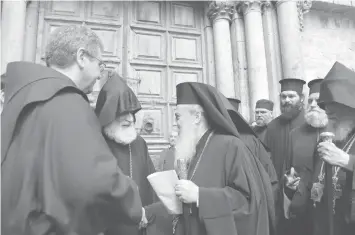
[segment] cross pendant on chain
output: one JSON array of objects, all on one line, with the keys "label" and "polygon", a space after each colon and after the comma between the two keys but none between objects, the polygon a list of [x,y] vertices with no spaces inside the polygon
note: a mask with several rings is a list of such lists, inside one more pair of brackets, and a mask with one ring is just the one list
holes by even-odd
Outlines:
[{"label": "cross pendant on chain", "polygon": [[334,189],[333,204],[333,214],[335,214],[335,212],[336,200],[340,198],[342,194],[342,190],[340,184],[336,183],[338,182],[338,178],[337,176],[333,176],[332,179],[333,182],[332,183]]}]

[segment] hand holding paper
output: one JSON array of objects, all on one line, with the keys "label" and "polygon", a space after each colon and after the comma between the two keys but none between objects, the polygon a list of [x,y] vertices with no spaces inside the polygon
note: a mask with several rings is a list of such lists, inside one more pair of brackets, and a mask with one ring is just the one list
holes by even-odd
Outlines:
[{"label": "hand holding paper", "polygon": [[199,194],[199,189],[197,185],[191,181],[189,180],[179,180],[175,187],[175,190],[176,194],[179,198],[179,200],[185,203],[197,203]]},{"label": "hand holding paper", "polygon": [[175,185],[177,184],[178,180],[177,174],[176,174],[175,170],[171,170],[167,171],[157,172],[148,176],[147,178],[155,192],[170,214],[182,214],[182,204],[179,200],[175,193]]}]

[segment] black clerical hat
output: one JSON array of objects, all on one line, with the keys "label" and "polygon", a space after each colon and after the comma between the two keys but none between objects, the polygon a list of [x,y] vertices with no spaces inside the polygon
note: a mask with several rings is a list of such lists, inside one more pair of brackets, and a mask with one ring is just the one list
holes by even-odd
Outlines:
[{"label": "black clerical hat", "polygon": [[355,109],[355,72],[338,62],[335,63],[324,79],[320,86],[320,98],[319,96],[320,103],[320,107],[324,108],[324,104],[332,102],[336,102],[347,106],[351,108]]},{"label": "black clerical hat", "polygon": [[236,106],[232,103],[234,101],[235,104],[238,104],[238,99],[229,98],[227,99],[223,94],[219,93],[220,96],[222,101],[223,102],[226,109],[227,109],[230,116],[234,124],[234,125],[240,134],[251,134],[257,137],[253,130],[251,128],[248,123],[242,116],[239,112]]},{"label": "black clerical hat", "polygon": [[233,108],[234,106],[236,110],[239,111],[239,107],[241,102],[239,99],[235,98],[228,98],[228,100],[233,106]]},{"label": "black clerical hat", "polygon": [[196,104],[200,105],[203,109],[206,117],[211,128],[220,133],[229,134],[234,136],[239,137],[239,133],[232,120],[225,106],[225,102],[230,104],[226,98],[223,102],[220,93],[217,89],[209,85],[201,83],[195,82],[186,82],[176,85],[177,105],[182,105],[187,104],[191,105]]},{"label": "black clerical hat", "polygon": [[320,91],[320,85],[323,80],[324,79],[318,78],[313,80],[312,79],[309,83],[308,81],[308,86],[310,90],[309,91],[309,95],[315,93],[319,93]]},{"label": "black clerical hat", "polygon": [[281,92],[286,91],[295,91],[300,94],[302,94],[303,88],[303,86],[306,82],[304,80],[295,78],[287,78],[279,81],[279,82],[281,85]]},{"label": "black clerical hat", "polygon": [[109,124],[113,121],[119,116],[125,113],[132,113],[134,114],[140,110],[141,106],[135,94],[122,78],[115,72],[114,72],[111,78],[109,78],[102,88],[98,96],[97,103],[96,102],[95,112],[98,117],[100,123],[103,127]]},{"label": "black clerical hat", "polygon": [[254,108],[263,108],[268,110],[273,111],[273,109],[274,103],[272,101],[265,99],[261,99],[256,102],[256,107]]}]

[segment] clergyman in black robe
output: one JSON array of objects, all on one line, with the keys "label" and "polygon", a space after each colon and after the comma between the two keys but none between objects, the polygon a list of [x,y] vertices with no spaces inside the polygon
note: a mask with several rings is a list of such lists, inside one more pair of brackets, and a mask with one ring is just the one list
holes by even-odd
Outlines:
[{"label": "clergyman in black robe", "polygon": [[261,99],[256,102],[255,109],[255,126],[253,126],[253,130],[262,142],[265,142],[265,137],[268,123],[272,121],[272,115],[274,104],[272,101],[265,99]]},{"label": "clergyman in black robe", "polygon": [[320,133],[322,133],[328,123],[328,119],[325,111],[318,106],[320,84],[324,79],[314,79],[308,83],[309,89],[308,104],[305,116],[305,123],[299,127],[292,130],[290,134],[289,152],[286,170],[290,170],[292,166],[296,174],[299,178],[298,185],[291,184],[292,176],[289,183],[285,182],[284,189],[286,200],[290,200],[289,208],[285,208],[288,212],[289,226],[287,229],[286,234],[292,235],[305,234],[311,235],[313,230],[313,217],[312,215],[313,203],[310,197],[310,193],[312,185],[312,178],[316,148],[319,138]]},{"label": "clergyman in black robe", "polygon": [[[326,76],[321,84],[320,91],[320,106],[325,108],[329,121],[327,129],[335,134],[334,143],[324,142],[320,143],[317,147],[317,161],[314,173],[314,179],[311,192],[311,197],[315,204],[314,213],[315,219],[313,235],[353,235],[355,231],[355,131],[355,72],[338,62],[336,62]],[[324,186],[323,190],[320,189],[319,184]]]},{"label": "clergyman in black robe", "polygon": [[5,104],[2,116],[2,163],[1,167],[2,187],[2,234],[31,235],[58,234],[77,234],[96,235],[107,227],[119,223],[124,223],[138,226],[142,215],[142,206],[138,191],[137,185],[117,167],[117,161],[112,154],[101,132],[101,126],[87,99],[86,95],[65,75],[50,68],[26,62],[13,62],[8,65]]},{"label": "clergyman in black robe", "polygon": [[276,172],[271,160],[270,155],[264,145],[260,140],[255,133],[247,123],[245,119],[239,114],[238,110],[238,106],[236,106],[237,102],[234,102],[235,99],[228,98],[228,100],[220,93],[222,101],[223,101],[228,112],[233,122],[239,133],[240,137],[243,142],[251,152],[254,157],[258,159],[263,166],[268,175],[273,189],[274,196],[275,200],[278,192],[278,181]]},{"label": "clergyman in black robe", "polygon": [[[143,206],[149,205],[153,203],[153,199],[154,193],[147,179],[148,175],[155,172],[153,163],[149,155],[147,145],[145,141],[141,136],[137,136],[137,132],[135,128],[135,114],[141,109],[141,105],[133,91],[128,86],[123,79],[118,74],[114,72],[102,88],[98,96],[95,110],[101,125],[106,140],[112,152],[117,159],[117,163],[123,173],[133,179],[138,186]],[[126,234],[135,235],[142,234],[144,231],[137,226],[131,226],[122,224],[119,224],[106,230],[105,235],[113,235]],[[147,209],[145,214],[148,215]]]},{"label": "clergyman in black robe", "polygon": [[281,112],[282,114],[269,123],[267,129],[265,139],[265,143],[271,154],[271,158],[277,174],[279,182],[279,194],[276,203],[276,214],[278,222],[278,234],[283,235],[284,233],[283,229],[287,224],[283,215],[284,214],[283,207],[282,179],[285,171],[285,161],[289,152],[288,151],[289,135],[290,131],[304,123],[304,114],[303,103],[304,95],[302,94],[304,81],[299,79],[293,79],[284,79],[280,81],[281,86],[280,101]]},{"label": "clergyman in black robe", "polygon": [[177,86],[177,102],[176,119],[179,130],[179,136],[176,144],[175,159],[172,168],[176,159],[183,158],[189,161],[187,180],[179,180],[175,188],[176,194],[184,204],[183,214],[176,225],[176,234],[191,235],[213,235],[218,234],[261,235],[274,234],[274,208],[271,184],[268,176],[260,161],[256,161],[240,138],[238,133],[216,89],[208,85],[199,83],[182,83]]}]

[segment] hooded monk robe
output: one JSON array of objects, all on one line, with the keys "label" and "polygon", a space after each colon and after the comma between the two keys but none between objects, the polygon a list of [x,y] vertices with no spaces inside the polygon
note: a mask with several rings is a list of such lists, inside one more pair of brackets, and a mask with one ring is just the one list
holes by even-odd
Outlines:
[{"label": "hooded monk robe", "polygon": [[86,95],[80,91],[70,79],[57,71],[43,66],[25,62],[15,62],[9,64],[7,68],[7,87],[6,106],[2,114],[2,150],[1,154],[2,162],[1,168],[2,184],[2,234],[9,235],[75,234],[96,235],[115,223],[137,224],[141,221],[142,208],[137,185],[117,167],[117,163],[101,133],[101,126],[88,102]]}]

